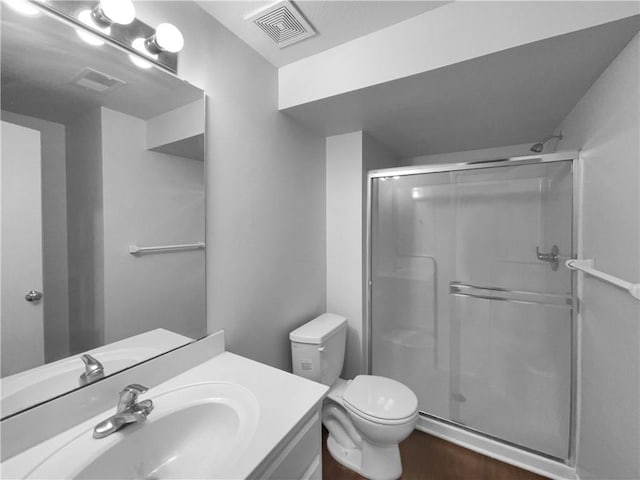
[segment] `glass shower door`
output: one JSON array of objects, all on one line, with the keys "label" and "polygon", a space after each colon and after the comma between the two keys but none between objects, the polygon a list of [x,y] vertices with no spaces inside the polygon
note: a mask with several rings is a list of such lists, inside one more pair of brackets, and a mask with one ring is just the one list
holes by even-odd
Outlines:
[{"label": "glass shower door", "polygon": [[568,459],[571,411],[573,327],[571,274],[561,261],[572,256],[572,181],[571,162],[544,163],[421,174],[374,180],[371,241],[372,250],[371,343],[372,373],[394,377],[410,386],[419,397],[419,408],[423,412],[497,438],[554,457]]}]

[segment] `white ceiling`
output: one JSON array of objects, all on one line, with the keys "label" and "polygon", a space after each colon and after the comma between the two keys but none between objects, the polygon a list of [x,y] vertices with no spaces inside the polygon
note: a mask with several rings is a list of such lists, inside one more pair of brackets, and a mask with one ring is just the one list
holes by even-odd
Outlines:
[{"label": "white ceiling", "polygon": [[365,130],[402,157],[470,150],[534,142],[552,132],[622,49],[640,29],[640,18],[636,16],[626,19],[529,44],[435,70],[282,110],[286,114],[310,126],[326,136],[360,130]]},{"label": "white ceiling", "polygon": [[318,34],[297,44],[282,49],[259,28],[246,18],[257,10],[276,2],[272,1],[227,1],[195,0],[200,6],[275,66],[280,67],[397,23],[448,3],[447,1],[406,0],[353,0],[349,1],[315,0],[299,0],[293,2],[303,15],[312,25]]}]

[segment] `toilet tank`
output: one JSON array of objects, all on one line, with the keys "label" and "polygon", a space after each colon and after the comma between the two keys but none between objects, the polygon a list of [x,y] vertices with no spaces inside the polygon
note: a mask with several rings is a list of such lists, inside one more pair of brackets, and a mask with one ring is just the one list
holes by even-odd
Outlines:
[{"label": "toilet tank", "polygon": [[317,382],[330,386],[338,379],[343,367],[346,343],[347,323],[346,318],[335,314],[325,313],[298,328],[290,333],[293,373]]}]

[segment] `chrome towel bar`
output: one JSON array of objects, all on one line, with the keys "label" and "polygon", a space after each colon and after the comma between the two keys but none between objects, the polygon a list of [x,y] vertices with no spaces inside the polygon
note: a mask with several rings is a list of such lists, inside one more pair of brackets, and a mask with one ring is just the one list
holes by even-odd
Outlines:
[{"label": "chrome towel bar", "polygon": [[595,259],[570,259],[565,262],[566,267],[572,270],[577,270],[628,291],[631,296],[640,301],[640,283],[633,283],[625,281],[614,276],[595,269]]},{"label": "chrome towel bar", "polygon": [[138,255],[148,253],[167,253],[172,252],[194,250],[205,249],[205,242],[196,242],[198,243],[186,244],[181,244],[158,246],[147,246],[143,247],[135,245],[129,245],[129,253],[133,255]]}]

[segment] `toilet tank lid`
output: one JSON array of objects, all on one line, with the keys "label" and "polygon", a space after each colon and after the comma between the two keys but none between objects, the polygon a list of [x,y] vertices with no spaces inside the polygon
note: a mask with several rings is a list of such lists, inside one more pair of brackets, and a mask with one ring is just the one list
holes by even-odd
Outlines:
[{"label": "toilet tank lid", "polygon": [[319,344],[323,343],[329,338],[346,328],[347,324],[347,319],[340,315],[329,313],[324,313],[289,333],[289,337],[292,342],[311,344]]}]

